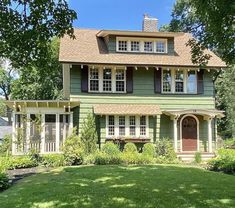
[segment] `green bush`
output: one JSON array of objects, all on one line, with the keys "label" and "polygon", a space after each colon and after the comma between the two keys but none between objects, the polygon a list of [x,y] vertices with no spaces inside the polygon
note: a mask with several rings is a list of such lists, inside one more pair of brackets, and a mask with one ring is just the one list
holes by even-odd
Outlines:
[{"label": "green bush", "polygon": [[115,155],[111,155],[101,151],[99,153],[98,151],[95,155],[94,159],[94,163],[98,165],[116,164],[121,164],[122,161],[121,158],[120,154]]},{"label": "green bush", "polygon": [[0,146],[0,155],[4,156],[8,156],[11,155],[12,144],[12,140],[11,135],[5,135],[3,139],[2,144]]},{"label": "green bush", "polygon": [[153,157],[155,156],[155,146],[151,143],[146,143],[148,144],[144,144],[143,149],[143,150],[142,154],[147,155]]},{"label": "green bush", "polygon": [[124,149],[124,153],[137,153],[137,148],[135,144],[133,143],[127,143],[126,145],[125,143]]},{"label": "green bush", "polygon": [[12,169],[29,168],[34,167],[38,166],[38,165],[37,161],[28,156],[16,156],[14,157],[9,157],[8,162],[9,162],[8,165],[8,169]]},{"label": "green bush", "polygon": [[168,160],[172,160],[172,161],[176,160],[177,156],[174,150],[172,142],[168,139],[165,138],[156,142],[156,155],[157,157],[162,156],[166,158]]},{"label": "green bush", "polygon": [[219,149],[217,154],[216,158],[211,159],[208,163],[208,169],[211,170],[218,171],[222,171],[226,173],[235,173],[235,150],[231,149]]},{"label": "green bush", "polygon": [[75,130],[72,135],[68,137],[65,141],[65,143],[63,147],[63,152],[66,166],[67,165],[78,165],[82,164],[84,156],[84,147],[79,136],[76,135]]},{"label": "green bush", "polygon": [[224,148],[231,149],[235,149],[235,138],[230,138],[232,139],[228,139],[224,140]]},{"label": "green bush", "polygon": [[159,156],[155,158],[154,157],[154,162],[157,164],[178,164],[179,162],[180,161],[176,158],[174,159],[170,159],[164,156]]},{"label": "green bush", "polygon": [[0,173],[4,172],[9,169],[10,164],[9,157],[0,157]]},{"label": "green bush", "polygon": [[128,152],[124,152],[124,154],[123,152],[121,156],[122,162],[123,163],[128,165],[131,164],[153,164],[154,162],[154,158],[152,156],[145,154],[134,152],[135,153]]},{"label": "green bush", "polygon": [[95,164],[95,155],[97,154],[90,154],[86,156],[85,155],[83,163],[84,165],[88,165]]},{"label": "green bush", "polygon": [[102,148],[102,152],[103,152],[109,155],[116,155],[120,154],[120,151],[117,145],[112,142],[108,142],[104,144]]},{"label": "green bush", "polygon": [[10,186],[9,179],[6,173],[1,173],[0,171],[0,191],[2,191],[6,189]]},{"label": "green bush", "polygon": [[202,157],[200,152],[196,152],[194,155],[194,162],[199,164],[200,163],[202,162]]},{"label": "green bush", "polygon": [[56,167],[63,166],[65,164],[64,155],[62,154],[46,154],[48,155],[43,155],[41,160],[41,164],[46,167]]}]

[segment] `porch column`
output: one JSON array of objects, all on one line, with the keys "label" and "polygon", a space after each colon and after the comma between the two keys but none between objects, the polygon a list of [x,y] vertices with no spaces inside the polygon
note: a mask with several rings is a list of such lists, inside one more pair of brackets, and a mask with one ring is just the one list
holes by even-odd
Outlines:
[{"label": "porch column", "polygon": [[66,131],[68,123],[67,125],[66,120],[66,116],[68,115],[63,115],[63,144],[64,144],[66,137],[66,135],[67,131]]},{"label": "porch column", "polygon": [[69,120],[69,131],[68,136],[70,136],[73,132],[73,112],[71,112],[69,116],[70,117]]},{"label": "porch column", "polygon": [[30,149],[30,114],[27,114],[26,117],[26,151],[27,153]]},{"label": "porch column", "polygon": [[60,143],[59,145],[60,137],[60,114],[56,114],[56,146],[55,144],[56,148],[55,146],[56,152],[57,152],[61,151],[59,149]]},{"label": "porch column", "polygon": [[12,129],[12,154],[15,155],[16,153],[16,125],[17,119],[16,121],[16,116],[15,112],[13,112],[13,116]]},{"label": "porch column", "polygon": [[212,153],[212,118],[208,118],[207,123],[208,121],[208,149],[209,153]]},{"label": "porch column", "polygon": [[41,114],[41,153],[44,153],[45,151],[45,114]]},{"label": "porch column", "polygon": [[178,141],[177,140],[178,136],[178,132],[177,123],[178,117],[177,116],[173,118],[173,122],[174,134],[174,149],[176,153],[178,150]]},{"label": "porch column", "polygon": [[156,118],[156,141],[159,141],[160,139],[160,129],[161,115],[157,115]]}]

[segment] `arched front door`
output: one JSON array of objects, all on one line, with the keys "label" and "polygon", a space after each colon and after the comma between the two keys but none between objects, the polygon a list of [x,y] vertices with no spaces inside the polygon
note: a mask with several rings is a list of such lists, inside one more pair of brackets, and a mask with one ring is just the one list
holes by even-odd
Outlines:
[{"label": "arched front door", "polygon": [[191,116],[186,116],[188,117],[183,118],[182,123],[182,151],[197,151],[197,122],[195,118]]}]

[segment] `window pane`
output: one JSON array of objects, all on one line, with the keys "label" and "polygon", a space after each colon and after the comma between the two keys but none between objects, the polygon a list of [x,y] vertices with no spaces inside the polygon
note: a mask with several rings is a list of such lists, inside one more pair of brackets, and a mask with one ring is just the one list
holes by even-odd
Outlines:
[{"label": "window pane", "polygon": [[153,42],[144,42],[144,51],[148,52],[152,52],[153,50]]},{"label": "window pane", "polygon": [[139,42],[137,41],[131,41],[131,51],[139,51]]},{"label": "window pane", "polygon": [[98,79],[99,77],[98,73],[98,69],[90,69],[90,79]]},{"label": "window pane", "polygon": [[124,92],[125,90],[124,86],[124,84],[125,86],[124,81],[116,81],[116,91],[119,92]]},{"label": "window pane", "polygon": [[112,91],[112,70],[110,69],[104,69],[103,72],[103,91]]},{"label": "window pane", "polygon": [[124,69],[117,69],[116,72],[116,80],[124,80]]},{"label": "window pane", "polygon": [[175,71],[175,92],[184,92],[184,72],[182,71]]},{"label": "window pane", "polygon": [[99,91],[99,71],[98,69],[94,69],[90,68],[89,75],[90,81],[89,86],[90,84],[90,91]]},{"label": "window pane", "polygon": [[90,80],[90,91],[99,91],[99,81],[97,80]]},{"label": "window pane", "polygon": [[140,125],[146,125],[146,116],[141,116],[140,119]]},{"label": "window pane", "polygon": [[127,41],[118,41],[118,50],[121,51],[127,51]]},{"label": "window pane", "polygon": [[156,44],[156,52],[161,52],[161,53],[165,52],[165,42],[163,41],[157,41]]},{"label": "window pane", "polygon": [[184,92],[184,83],[182,82],[176,82],[175,85],[175,92]]},{"label": "window pane", "polygon": [[103,79],[107,79],[111,80],[112,74],[112,73],[111,69],[104,69],[103,72]]},{"label": "window pane", "polygon": [[108,119],[108,135],[112,135],[110,136],[114,135],[114,116],[109,116]]},{"label": "window pane", "polygon": [[140,134],[141,136],[145,136],[146,134],[146,116],[141,116],[140,119]]},{"label": "window pane", "polygon": [[135,116],[130,116],[129,120],[130,124],[129,122],[130,128],[130,134],[131,136],[135,136],[136,134],[136,128],[135,123],[136,125]]},{"label": "window pane", "polygon": [[119,135],[121,136],[125,135],[125,116],[119,116]]},{"label": "window pane", "polygon": [[187,93],[196,93],[196,92],[197,88],[196,90],[197,84],[196,85],[197,81],[196,76],[196,71],[189,71],[188,73],[187,88]]},{"label": "window pane", "polygon": [[163,92],[171,92],[171,71],[165,70],[163,70],[163,79],[162,77],[163,81]]},{"label": "window pane", "polygon": [[166,81],[171,82],[171,71],[165,70],[163,70],[163,81]]},{"label": "window pane", "polygon": [[114,116],[109,116],[108,123],[110,125],[114,125]]},{"label": "window pane", "polygon": [[119,116],[119,125],[120,125],[124,126],[123,125],[125,126],[125,116]]}]

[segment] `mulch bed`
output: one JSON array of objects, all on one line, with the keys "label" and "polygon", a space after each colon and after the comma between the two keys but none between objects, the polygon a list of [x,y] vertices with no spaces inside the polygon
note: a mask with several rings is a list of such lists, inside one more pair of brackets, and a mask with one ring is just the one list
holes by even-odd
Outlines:
[{"label": "mulch bed", "polygon": [[30,168],[26,168],[10,170],[7,171],[8,175],[9,175],[10,181],[11,184],[15,184],[18,181],[26,177],[37,173],[46,172],[50,171],[53,168],[39,167],[34,167]]}]

